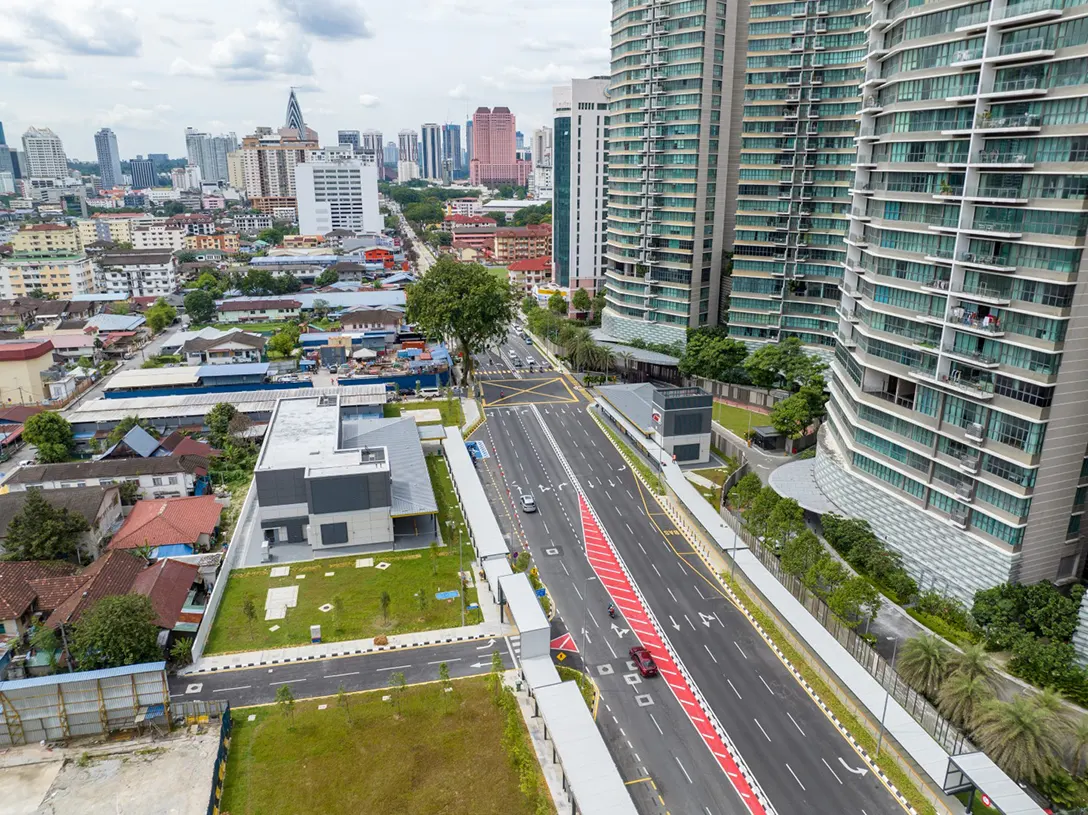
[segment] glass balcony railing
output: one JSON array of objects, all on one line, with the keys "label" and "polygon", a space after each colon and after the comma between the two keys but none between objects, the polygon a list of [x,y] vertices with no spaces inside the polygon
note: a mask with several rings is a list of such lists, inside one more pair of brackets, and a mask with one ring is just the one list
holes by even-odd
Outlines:
[{"label": "glass balcony railing", "polygon": [[1022,41],[1005,43],[1001,47],[999,51],[999,56],[1011,56],[1044,50],[1046,43],[1044,37],[1038,37]]},{"label": "glass balcony railing", "polygon": [[1033,76],[1019,79],[1011,79],[995,81],[993,88],[994,92],[999,92],[1004,93],[1029,90],[1033,90],[1039,87],[1040,83],[1040,77]]},{"label": "glass balcony railing", "polygon": [[1041,126],[1041,116],[1034,114],[1025,114],[1017,116],[994,117],[985,115],[977,117],[976,122],[976,127],[982,129],[997,129],[1012,128],[1037,127]]},{"label": "glass balcony railing", "polygon": [[990,151],[980,151],[977,155],[977,162],[985,164],[1017,164],[1028,163],[1028,155],[1024,153],[1001,152],[994,150]]},{"label": "glass balcony railing", "polygon": [[998,19],[1006,19],[1032,13],[1039,11],[1054,10],[1061,10],[1065,5],[1064,0],[1024,0],[1026,1],[1007,5],[998,16]]}]

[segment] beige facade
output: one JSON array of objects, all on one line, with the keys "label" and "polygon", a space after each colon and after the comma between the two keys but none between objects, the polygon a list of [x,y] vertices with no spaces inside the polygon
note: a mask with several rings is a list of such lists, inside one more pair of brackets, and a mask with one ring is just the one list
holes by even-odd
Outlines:
[{"label": "beige facade", "polygon": [[12,344],[0,348],[0,404],[40,404],[46,399],[46,393],[41,374],[52,365],[52,344],[47,340]]},{"label": "beige facade", "polygon": [[185,247],[186,229],[180,226],[163,224],[136,227],[132,231],[132,242],[133,249],[140,250],[164,249],[172,251],[182,251]]},{"label": "beige facade", "polygon": [[39,288],[47,295],[56,295],[58,299],[66,299],[75,295],[95,293],[93,265],[85,255],[70,258],[34,258],[22,259],[16,258],[0,261],[0,297],[7,299],[29,296],[32,291]]},{"label": "beige facade", "polygon": [[228,184],[233,188],[240,191],[245,190],[245,176],[243,155],[241,151],[235,151],[227,155]]},{"label": "beige facade", "polygon": [[58,224],[46,223],[25,226],[13,236],[11,242],[15,256],[41,257],[47,256],[67,257],[81,255],[82,247],[78,230],[71,227],[65,227]]}]

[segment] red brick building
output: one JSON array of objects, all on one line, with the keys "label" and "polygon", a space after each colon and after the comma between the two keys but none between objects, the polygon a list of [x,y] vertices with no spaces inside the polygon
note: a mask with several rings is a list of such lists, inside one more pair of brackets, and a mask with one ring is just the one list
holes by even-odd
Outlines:
[{"label": "red brick building", "polygon": [[522,227],[508,227],[498,228],[495,232],[493,258],[494,262],[504,264],[552,255],[552,228],[550,224],[541,224]]}]

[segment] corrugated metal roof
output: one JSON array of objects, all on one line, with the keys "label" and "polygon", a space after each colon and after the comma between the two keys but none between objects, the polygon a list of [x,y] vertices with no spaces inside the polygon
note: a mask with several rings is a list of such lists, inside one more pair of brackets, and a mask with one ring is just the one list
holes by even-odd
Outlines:
[{"label": "corrugated metal roof", "polygon": [[113,375],[106,384],[104,389],[108,391],[139,388],[168,387],[174,385],[190,385],[195,386],[199,380],[199,368],[180,366],[174,368],[140,369],[121,371]]},{"label": "corrugated metal roof", "polygon": [[271,363],[237,363],[239,364],[209,365],[200,366],[198,370],[199,376],[203,379],[221,377],[260,375],[266,375]]},{"label": "corrugated metal roof", "polygon": [[426,464],[416,424],[412,417],[392,418],[343,417],[341,421],[341,446],[345,448],[382,447],[387,448],[392,484],[392,516],[400,516],[437,512],[437,505]]},{"label": "corrugated metal roof", "polygon": [[102,679],[165,671],[166,662],[155,662],[91,671],[55,674],[55,675],[0,682],[0,693],[37,687],[97,681]]}]

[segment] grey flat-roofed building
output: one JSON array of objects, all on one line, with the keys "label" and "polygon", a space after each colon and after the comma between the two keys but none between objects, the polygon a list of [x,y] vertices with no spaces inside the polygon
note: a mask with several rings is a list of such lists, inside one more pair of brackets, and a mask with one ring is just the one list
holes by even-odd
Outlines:
[{"label": "grey flat-roofed building", "polygon": [[625,420],[682,464],[709,462],[710,454],[713,396],[699,388],[661,388],[648,383],[604,386],[598,389],[602,409]]},{"label": "grey flat-roofed building", "polygon": [[333,395],[281,399],[273,412],[255,471],[258,525],[274,559],[278,545],[290,546],[291,559],[297,559],[299,547],[309,547],[312,556],[393,548],[397,545],[424,546],[435,538],[437,508],[414,419],[371,418]]}]

